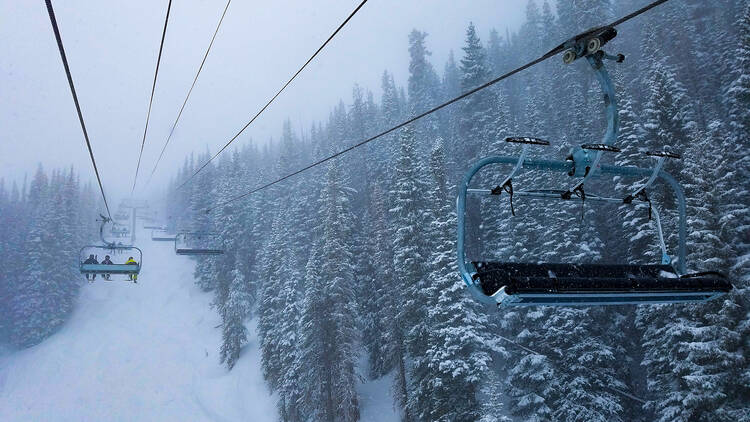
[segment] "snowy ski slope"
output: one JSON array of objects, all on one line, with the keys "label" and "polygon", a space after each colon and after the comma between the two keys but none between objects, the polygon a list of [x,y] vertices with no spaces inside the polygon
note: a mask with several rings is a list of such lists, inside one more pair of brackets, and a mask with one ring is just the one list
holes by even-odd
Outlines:
[{"label": "snowy ski slope", "polygon": [[[218,362],[218,348],[221,342],[218,315],[210,306],[211,294],[202,292],[194,285],[194,262],[187,257],[174,255],[172,242],[151,242],[148,231],[140,229],[136,244],[143,250],[144,262],[138,285],[122,281],[104,282],[98,276],[95,283],[84,286],[72,317],[61,330],[37,346],[16,352],[0,352],[0,422],[31,421],[163,421],[246,421],[261,422],[278,420],[275,402],[262,378],[255,324],[249,327],[250,339],[234,369],[230,373]],[[361,422],[399,421],[390,393],[391,376],[359,385]],[[117,256],[114,261],[119,262],[128,257]]]},{"label": "snowy ski slope", "polygon": [[144,265],[137,285],[121,282],[98,282],[83,287],[75,312],[65,326],[57,333],[37,346],[0,357],[0,420],[5,421],[275,421],[277,411],[262,378],[255,327],[251,327],[250,342],[234,369],[230,373],[217,361],[220,342],[219,317],[209,306],[211,295],[200,291],[193,283],[193,263],[189,258],[174,255],[172,242],[151,242],[146,230],[139,230],[137,245],[144,251]]}]

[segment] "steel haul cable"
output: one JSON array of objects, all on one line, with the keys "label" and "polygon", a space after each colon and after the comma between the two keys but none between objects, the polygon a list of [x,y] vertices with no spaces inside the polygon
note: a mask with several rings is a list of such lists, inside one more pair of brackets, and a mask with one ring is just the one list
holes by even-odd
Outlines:
[{"label": "steel haul cable", "polygon": [[149,184],[159,164],[170,141],[177,125],[193,90],[215,40],[231,2],[231,0],[228,0],[222,14],[211,40],[189,90],[176,118],[171,128],[168,136],[146,184]]},{"label": "steel haul cable", "polygon": [[131,194],[134,192],[136,186],[141,160],[146,138],[150,117],[156,84],[159,70],[160,62],[162,55],[165,38],[167,30],[168,22],[171,8],[172,0],[169,0],[166,14],[163,29],[157,61],[152,87],[150,98],[145,126],[136,169]]},{"label": "steel haul cable", "polygon": [[243,126],[221,149],[195,171],[189,178],[178,187],[178,190],[188,183],[213,160],[219,155],[251,125],[271,104],[291,83],[307,66],[327,45],[367,2],[367,0],[363,0],[336,29],[328,38],[312,55],[277,92],[251,119],[248,123]]},{"label": "steel haul cable", "polygon": [[77,95],[68,63],[53,7],[50,0],[45,0],[46,5],[50,20],[56,39],[58,48],[73,98],[80,124],[82,129],[89,154],[95,173],[100,190],[109,218],[111,218],[111,215],[107,200],[92,149]]},{"label": "steel haul cable", "polygon": [[[489,87],[513,75],[529,68],[561,52],[564,50],[564,45],[560,44],[545,54],[536,59],[506,73],[433,108],[353,145],[295,171],[263,185],[229,199],[205,210],[207,213],[217,208],[248,196],[267,188],[328,161],[360,147],[426,116],[440,110],[469,96],[479,91]],[[657,0],[640,9],[605,26],[616,26],[644,13],[661,4],[665,3],[670,0]],[[207,162],[179,187],[180,188],[186,184],[209,163]]]}]

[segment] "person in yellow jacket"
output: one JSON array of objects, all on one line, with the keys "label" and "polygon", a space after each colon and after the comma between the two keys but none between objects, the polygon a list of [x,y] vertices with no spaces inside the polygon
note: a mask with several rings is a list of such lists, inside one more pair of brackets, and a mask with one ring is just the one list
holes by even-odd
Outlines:
[{"label": "person in yellow jacket", "polygon": [[[137,260],[136,262],[132,256],[128,258],[128,259],[125,263],[125,264],[130,265],[138,265]],[[129,274],[129,279],[135,281],[133,282],[137,283],[137,274]]]}]

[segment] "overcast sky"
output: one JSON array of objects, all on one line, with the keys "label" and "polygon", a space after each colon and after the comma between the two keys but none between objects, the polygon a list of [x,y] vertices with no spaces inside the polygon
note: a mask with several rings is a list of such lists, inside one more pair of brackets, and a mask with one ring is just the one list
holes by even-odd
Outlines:
[{"label": "overcast sky", "polygon": [[[136,195],[144,196],[162,189],[190,151],[216,150],[239,130],[348,15],[360,0],[268,1],[233,0],[202,73],[150,188],[143,188],[209,42],[226,0],[174,0],[162,60]],[[315,60],[235,144],[278,136],[283,120],[290,117],[296,129],[308,130],[311,122],[324,119],[341,97],[349,104],[354,82],[379,94],[380,78],[385,68],[394,73],[398,84],[404,85],[408,76],[408,33],[415,28],[428,32],[433,64],[440,73],[451,48],[459,55],[468,22],[474,21],[484,42],[492,26],[502,32],[517,28],[524,16],[525,0],[370,0]],[[111,203],[130,193],[141,140],[167,0],[54,0],[55,11],[102,179]],[[20,181],[25,173],[32,173],[40,161],[47,169],[74,165],[86,180],[95,180],[43,0],[0,0],[0,178]]]}]

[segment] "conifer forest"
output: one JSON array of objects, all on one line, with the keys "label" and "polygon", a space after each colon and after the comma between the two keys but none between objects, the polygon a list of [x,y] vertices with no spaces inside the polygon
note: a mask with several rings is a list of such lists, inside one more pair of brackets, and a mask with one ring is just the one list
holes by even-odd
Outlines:
[{"label": "conifer forest", "polygon": [[[525,0],[525,21],[512,31],[500,20],[494,28],[470,24],[445,63],[432,59],[432,36],[416,27],[402,46],[409,53],[408,79],[398,80],[391,69],[382,69],[381,86],[353,85],[350,96],[327,106],[328,118],[303,128],[287,120],[272,139],[235,143],[213,161],[217,143],[187,156],[160,198],[166,233],[214,233],[223,254],[192,256],[180,282],[205,296],[215,335],[204,354],[226,374],[247,370],[251,347],[258,352],[257,366],[275,419],[283,422],[387,420],[367,412],[373,388],[386,396],[397,421],[421,421],[750,421],[750,3],[745,0],[672,0],[617,27],[617,36],[606,45],[607,54],[622,54],[625,60],[605,62],[615,87],[620,129],[614,145],[622,151],[603,154],[604,164],[652,168],[657,161],[645,151],[666,151],[681,158],[665,160],[663,169],[681,184],[687,201],[687,271],[724,273],[734,288],[719,298],[701,303],[598,306],[492,306],[475,301],[460,276],[456,257],[457,191],[465,172],[478,160],[491,155],[518,156],[522,146],[504,141],[508,137],[532,137],[550,141],[550,146],[528,148],[531,158],[563,161],[575,145],[599,142],[607,126],[600,85],[586,59],[564,65],[559,54],[346,153],[337,153],[518,67],[584,30],[607,23],[644,6],[642,0]],[[29,180],[0,182],[0,335],[0,401],[3,406],[3,355],[36,349],[66,332],[91,285],[78,271],[80,246],[99,241],[99,217],[106,214],[96,183],[72,168],[51,170],[40,166]],[[678,203],[666,184],[656,183],[636,206],[583,200],[547,201],[506,194],[469,197],[466,207],[466,252],[468,260],[527,263],[659,264],[663,258],[653,214],[658,209],[666,249],[674,254],[678,247]],[[513,178],[511,189],[560,190],[574,182],[568,174],[526,170]],[[599,177],[586,184],[586,194],[624,197],[648,177]],[[491,189],[501,183],[513,166],[494,165],[476,177],[471,187]],[[236,375],[238,395],[255,400],[243,387],[244,375]],[[143,268],[161,265],[145,251]],[[151,282],[142,274],[135,289]],[[285,178],[319,160],[325,162]]]}]

